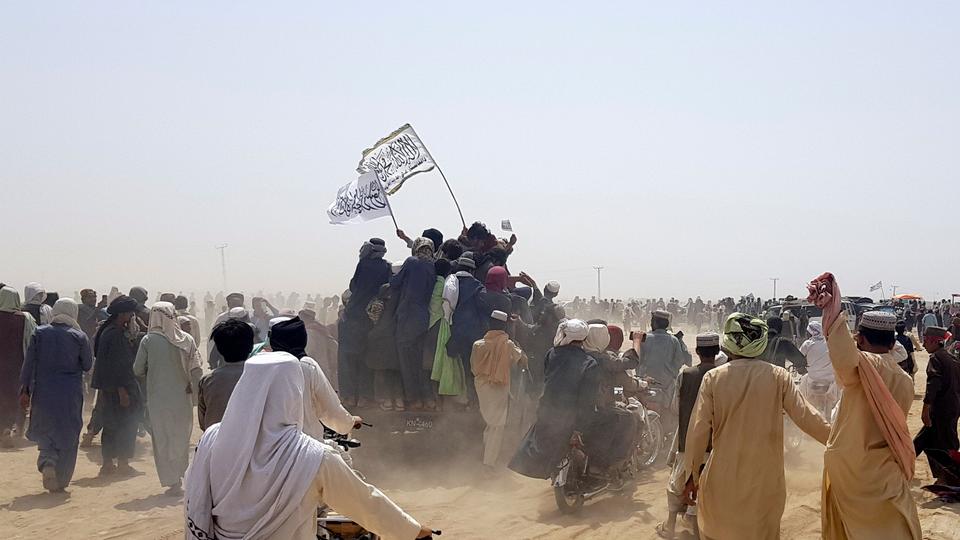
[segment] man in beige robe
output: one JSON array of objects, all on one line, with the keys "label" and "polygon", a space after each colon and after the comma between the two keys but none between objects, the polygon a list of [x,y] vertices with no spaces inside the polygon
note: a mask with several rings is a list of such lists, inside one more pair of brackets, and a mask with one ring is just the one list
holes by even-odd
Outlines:
[{"label": "man in beige robe", "polygon": [[828,349],[837,379],[844,389],[839,411],[825,451],[822,499],[822,536],[826,539],[921,539],[921,529],[916,506],[909,489],[909,483],[897,463],[874,417],[861,382],[858,364],[863,357],[876,368],[886,386],[905,414],[909,411],[914,392],[913,381],[896,362],[890,351],[895,339],[896,316],[872,312],[864,314],[856,341],[849,331],[845,314],[840,314],[828,332]]},{"label": "man in beige robe", "polygon": [[[783,455],[784,411],[800,429],[821,443],[825,443],[830,432],[830,426],[815,409],[804,400],[787,370],[757,359],[766,347],[767,329],[765,321],[740,313],[733,313],[724,324],[723,348],[731,360],[708,372],[703,379],[686,439],[685,468],[693,473],[688,492],[700,487],[697,500],[699,532],[702,539],[770,540],[780,538],[780,524],[786,497]],[[712,441],[712,450],[704,469],[700,472],[706,450]]]}]

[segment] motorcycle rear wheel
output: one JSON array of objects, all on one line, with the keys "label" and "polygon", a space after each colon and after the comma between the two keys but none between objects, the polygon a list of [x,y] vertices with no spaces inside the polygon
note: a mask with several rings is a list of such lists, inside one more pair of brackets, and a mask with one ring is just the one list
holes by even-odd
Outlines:
[{"label": "motorcycle rear wheel", "polygon": [[555,498],[558,508],[562,514],[573,514],[577,512],[582,508],[584,501],[583,493],[578,490],[572,493],[568,493],[566,488],[562,486],[554,487],[554,492]]}]

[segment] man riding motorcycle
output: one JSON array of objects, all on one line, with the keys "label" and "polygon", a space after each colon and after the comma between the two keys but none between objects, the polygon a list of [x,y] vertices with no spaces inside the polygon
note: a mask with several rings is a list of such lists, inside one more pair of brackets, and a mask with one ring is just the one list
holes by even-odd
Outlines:
[{"label": "man riding motorcycle", "polygon": [[636,442],[639,418],[637,413],[629,411],[624,404],[616,399],[614,388],[618,387],[637,386],[637,382],[626,374],[627,369],[636,369],[638,362],[637,356],[622,357],[618,354],[623,342],[623,332],[617,327],[609,327],[600,320],[588,325],[588,336],[584,343],[584,350],[597,362],[600,372],[600,382],[597,397],[597,408],[590,425],[584,435],[587,445],[586,451],[597,470],[608,472],[611,479],[620,485],[623,480],[618,473],[621,465],[630,456],[630,452]]},{"label": "man riding motorcycle", "polygon": [[[544,479],[549,478],[562,458],[566,455],[574,432],[583,434],[587,453],[598,466],[610,467],[616,465],[626,457],[620,450],[630,447],[636,428],[633,420],[622,420],[598,409],[598,398],[603,371],[597,360],[584,351],[584,343],[589,334],[588,324],[580,320],[574,319],[560,322],[554,342],[555,346],[547,353],[545,364],[545,383],[534,426],[528,432],[509,465],[510,469],[528,477]],[[608,344],[603,343],[602,351]]]}]

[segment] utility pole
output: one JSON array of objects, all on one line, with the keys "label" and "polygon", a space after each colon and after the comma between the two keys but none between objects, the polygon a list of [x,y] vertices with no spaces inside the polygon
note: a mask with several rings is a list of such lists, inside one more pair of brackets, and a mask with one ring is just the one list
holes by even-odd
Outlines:
[{"label": "utility pole", "polygon": [[602,298],[601,293],[601,271],[605,268],[602,266],[592,266],[597,272],[597,299],[598,301]]},{"label": "utility pole", "polygon": [[773,300],[775,301],[777,298],[777,282],[778,282],[780,278],[769,278],[773,283]]},{"label": "utility pole", "polygon": [[227,277],[225,259],[225,250],[228,246],[227,242],[222,244],[218,245],[214,248],[219,249],[221,258],[222,280],[222,285],[224,294],[227,294]]},{"label": "utility pole", "polygon": [[892,291],[892,297],[895,297],[896,295],[896,291],[899,286],[897,285],[891,285]]}]

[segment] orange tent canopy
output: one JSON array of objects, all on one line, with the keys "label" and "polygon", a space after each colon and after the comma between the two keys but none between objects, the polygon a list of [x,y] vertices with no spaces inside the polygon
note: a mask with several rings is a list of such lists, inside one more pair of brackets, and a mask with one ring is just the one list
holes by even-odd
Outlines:
[{"label": "orange tent canopy", "polygon": [[919,300],[923,299],[922,296],[914,294],[898,294],[893,297],[894,299],[903,300]]}]

